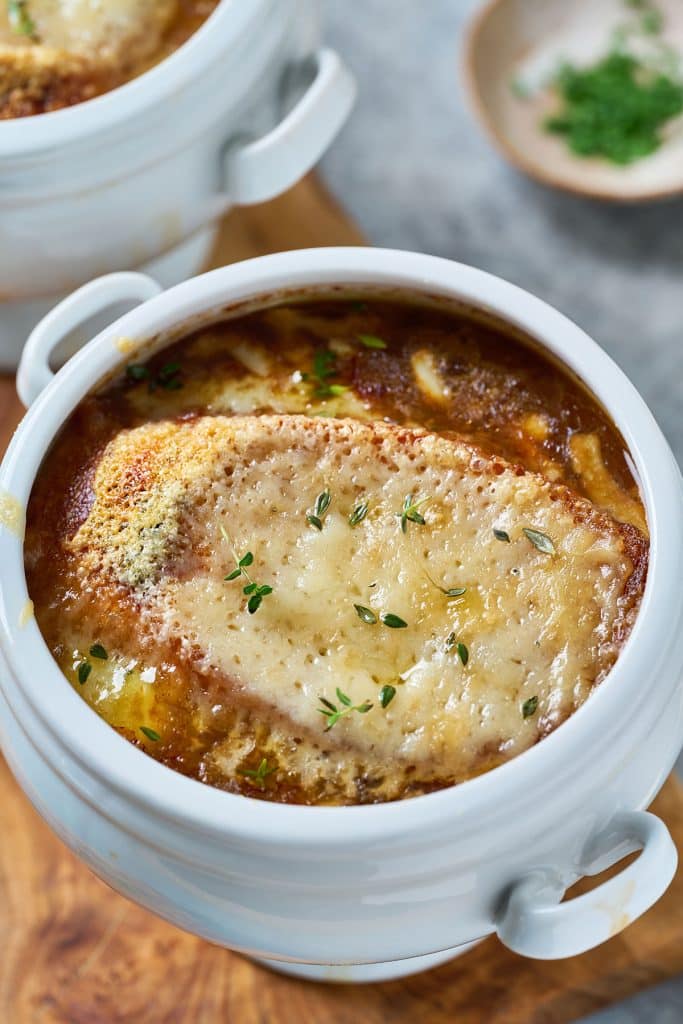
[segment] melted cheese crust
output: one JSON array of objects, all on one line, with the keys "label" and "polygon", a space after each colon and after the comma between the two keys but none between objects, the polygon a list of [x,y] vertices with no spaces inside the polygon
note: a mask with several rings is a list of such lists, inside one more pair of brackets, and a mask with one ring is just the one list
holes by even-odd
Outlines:
[{"label": "melted cheese crust", "polygon": [[[360,780],[379,800],[468,778],[525,750],[576,710],[611,667],[635,617],[647,563],[646,539],[633,527],[616,522],[567,489],[462,442],[407,427],[290,415],[231,417],[216,415],[153,423],[121,432],[105,447],[94,473],[92,508],[67,545],[82,587],[117,606],[140,646],[171,645],[205,680],[195,696],[198,708],[229,698],[244,709],[229,734],[218,738],[207,760],[217,775],[234,775],[246,754],[268,748],[281,770],[323,801],[350,802],[358,798]],[[248,614],[242,580],[224,580],[247,551],[254,553],[248,576],[273,588],[255,614]],[[349,712],[327,733],[320,697],[340,706],[337,687],[355,704],[373,703],[368,713]],[[306,520],[318,495],[327,489],[332,499],[319,531]],[[555,554],[540,552],[522,531],[528,527],[551,537]],[[418,502],[425,521],[401,523],[400,513],[408,496]],[[368,501],[367,518],[352,528],[347,518],[359,501]],[[395,686],[396,697],[383,709],[377,698],[382,685]],[[407,628],[390,628],[380,621],[387,612],[402,618]],[[369,625],[358,616],[355,604],[371,610],[377,621]],[[523,708],[534,697],[538,710],[525,718]],[[462,587],[466,594],[451,598],[442,591]],[[496,540],[493,529],[506,531],[511,542]],[[467,646],[467,664],[458,654],[458,642]]]}]

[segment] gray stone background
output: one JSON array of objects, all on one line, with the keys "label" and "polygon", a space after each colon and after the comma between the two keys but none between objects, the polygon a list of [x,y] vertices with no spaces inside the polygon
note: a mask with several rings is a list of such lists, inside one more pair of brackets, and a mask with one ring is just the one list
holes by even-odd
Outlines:
[{"label": "gray stone background", "polygon": [[[683,199],[633,207],[611,206],[560,194],[532,182],[507,166],[491,147],[468,110],[458,71],[463,27],[480,0],[323,0],[326,37],[351,64],[360,86],[359,102],[347,126],[322,163],[324,178],[374,244],[427,252],[469,263],[502,276],[544,298],[585,328],[615,359],[640,389],[683,465],[683,286]],[[683,1021],[683,980],[646,992],[634,1000],[590,1018],[593,1024],[679,1024]]]}]

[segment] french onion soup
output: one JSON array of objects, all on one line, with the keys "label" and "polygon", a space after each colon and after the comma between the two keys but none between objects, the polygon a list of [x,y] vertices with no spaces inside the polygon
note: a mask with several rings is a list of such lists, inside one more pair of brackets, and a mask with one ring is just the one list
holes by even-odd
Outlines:
[{"label": "french onion soup", "polygon": [[601,407],[578,381],[525,338],[478,314],[412,298],[369,295],[286,300],[203,327],[127,370],[79,403],[39,472],[28,507],[25,568],[39,626],[63,674],[88,704],[125,738],[171,768],[216,787],[272,801],[313,804],[351,804],[397,800],[459,783],[502,764],[548,735],[582,704],[614,665],[637,613],[647,575],[648,543],[644,512],[623,441]]},{"label": "french onion soup", "polygon": [[18,118],[43,113],[77,104],[123,84],[158,63],[185,42],[217,6],[218,0],[105,0],[0,0],[0,119]]}]

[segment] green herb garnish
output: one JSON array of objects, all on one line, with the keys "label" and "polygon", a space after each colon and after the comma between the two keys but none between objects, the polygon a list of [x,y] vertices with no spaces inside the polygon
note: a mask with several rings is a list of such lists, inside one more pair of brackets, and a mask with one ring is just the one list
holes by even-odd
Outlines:
[{"label": "green herb garnish", "polygon": [[97,643],[91,646],[89,652],[92,657],[102,660],[108,660],[108,655],[106,650],[101,644]]},{"label": "green herb garnish", "polygon": [[446,596],[450,598],[456,598],[462,596],[467,592],[467,588],[463,587],[456,587],[448,589],[441,587],[437,588]]},{"label": "green herb garnish", "polygon": [[359,705],[353,705],[350,698],[337,687],[336,690],[336,695],[342,706],[338,707],[333,703],[325,698],[319,697],[320,702],[323,706],[316,710],[327,718],[328,722],[325,731],[329,731],[340,719],[350,713],[355,712],[362,714],[369,712],[373,706],[371,702],[366,701]]},{"label": "green herb garnish", "polygon": [[401,512],[396,514],[401,523],[401,529],[403,533],[407,533],[407,525],[408,521],[421,525],[425,525],[425,519],[418,509],[426,503],[431,500],[429,496],[414,502],[412,495],[408,495],[404,501],[403,507]]},{"label": "green herb garnish", "polygon": [[386,626],[393,629],[407,628],[407,622],[397,615],[392,613],[385,613],[380,616],[380,621]]},{"label": "green herb garnish", "polygon": [[556,551],[553,541],[545,534],[537,530],[530,528],[523,528],[523,533],[532,544],[542,553],[550,555],[554,555]]},{"label": "green herb garnish", "polygon": [[131,380],[137,382],[148,379],[151,375],[148,367],[141,364],[129,364],[126,368],[126,376]]},{"label": "green herb garnish", "polygon": [[129,380],[137,383],[145,380],[149,381],[149,389],[151,393],[158,387],[168,390],[176,390],[183,387],[181,376],[182,368],[180,363],[176,362],[166,363],[154,376],[146,365],[140,364],[129,364],[126,368],[126,375]]},{"label": "green herb garnish", "polygon": [[18,34],[29,36],[36,36],[36,31],[35,24],[28,11],[27,6],[27,0],[7,0],[7,14],[11,29]]},{"label": "green herb garnish", "polygon": [[381,689],[379,695],[379,701],[382,708],[386,708],[391,703],[397,692],[395,686],[386,683]]},{"label": "green herb garnish", "polygon": [[145,726],[141,726],[140,731],[151,741],[156,742],[160,741],[161,737],[160,734],[153,729]]},{"label": "green herb garnish", "polygon": [[387,348],[387,344],[383,339],[371,334],[359,334],[357,337],[359,342],[365,347],[369,349],[379,350],[383,350]]},{"label": "green herb garnish", "polygon": [[321,398],[337,397],[348,390],[347,386],[336,383],[331,383],[330,379],[338,376],[337,357],[335,353],[327,349],[318,349],[313,355],[312,373],[301,373],[301,379],[312,383],[314,397]]},{"label": "green herb garnish", "polygon": [[372,609],[366,607],[358,604],[354,604],[354,607],[359,618],[365,623],[375,625],[378,620],[377,616]]},{"label": "green herb garnish", "polygon": [[247,582],[243,589],[244,595],[249,597],[247,608],[249,614],[254,614],[260,606],[264,597],[272,594],[273,588],[268,585],[258,585],[250,576],[247,567],[253,564],[254,558],[252,552],[248,551],[241,558],[236,555],[232,541],[222,523],[220,529],[223,538],[230,547],[236,564],[235,569],[229,574],[224,577],[225,581],[230,582],[236,580],[242,575]]},{"label": "green herb garnish", "polygon": [[331,501],[331,495],[329,490],[325,490],[318,495],[312,512],[306,514],[306,518],[309,524],[313,526],[320,531],[322,531],[324,517],[329,508]]},{"label": "green herb garnish", "polygon": [[537,696],[532,696],[523,703],[522,708],[523,719],[531,717],[537,710],[539,701]]},{"label": "green herb garnish", "polygon": [[274,773],[277,769],[268,767],[268,763],[266,758],[262,758],[257,769],[238,769],[239,773],[254,780],[254,782],[263,788],[265,784],[265,780],[268,775]]},{"label": "green herb garnish", "polygon": [[[670,120],[683,112],[683,84],[661,71],[649,69],[634,56],[621,52],[614,52],[589,68],[564,67],[555,83],[564,104],[560,112],[543,123],[547,131],[564,137],[571,151],[580,156],[599,156],[619,165],[627,165],[656,151],[662,143],[661,129]],[[647,31],[656,31],[656,21],[646,16],[642,26]]]},{"label": "green herb garnish", "polygon": [[77,677],[80,685],[84,685],[88,678],[92,670],[92,666],[86,659],[79,664],[77,671]]},{"label": "green herb garnish", "polygon": [[469,658],[469,652],[467,646],[462,642],[458,642],[455,632],[451,632],[445,642],[445,650],[449,652],[455,649],[460,660],[463,666],[467,665]]},{"label": "green herb garnish", "polygon": [[510,536],[506,531],[494,528],[493,531],[494,537],[498,540],[503,542],[510,543]]},{"label": "green herb garnish", "polygon": [[354,527],[364,520],[367,515],[369,506],[367,501],[363,501],[356,505],[348,518],[349,526]]}]

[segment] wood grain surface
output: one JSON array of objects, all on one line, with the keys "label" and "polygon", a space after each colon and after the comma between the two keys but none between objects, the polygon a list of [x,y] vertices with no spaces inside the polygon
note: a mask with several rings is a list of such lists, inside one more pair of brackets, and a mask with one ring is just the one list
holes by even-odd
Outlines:
[{"label": "wood grain surface", "polygon": [[[679,871],[669,891],[649,914],[601,948],[567,962],[529,962],[507,951],[493,938],[448,965],[405,980],[370,986],[315,985],[279,976],[172,927],[114,893],[87,870],[43,824],[0,761],[0,1024],[456,1024],[562,1024],[683,971],[683,872]],[[322,244],[356,244],[363,239],[314,178],[309,178],[283,197],[261,207],[234,213],[226,222],[213,256],[214,265],[280,249]],[[668,823],[678,847],[683,849],[683,790],[672,777],[652,808]],[[11,379],[0,377],[0,453],[5,447],[21,412]]]}]

